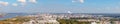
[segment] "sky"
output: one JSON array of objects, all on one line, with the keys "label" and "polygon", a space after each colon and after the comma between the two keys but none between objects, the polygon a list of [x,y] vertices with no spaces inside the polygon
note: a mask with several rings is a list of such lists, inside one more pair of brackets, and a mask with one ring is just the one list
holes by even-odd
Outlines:
[{"label": "sky", "polygon": [[0,12],[3,13],[38,13],[36,12],[43,13],[67,13],[69,11],[73,13],[120,13],[120,0],[0,0]]}]

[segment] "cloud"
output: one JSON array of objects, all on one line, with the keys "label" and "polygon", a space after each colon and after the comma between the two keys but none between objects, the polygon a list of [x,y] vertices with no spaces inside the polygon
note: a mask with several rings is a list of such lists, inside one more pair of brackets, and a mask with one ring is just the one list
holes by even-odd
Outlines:
[{"label": "cloud", "polygon": [[19,1],[21,5],[25,6],[27,3],[27,2],[36,3],[37,3],[36,0],[18,0],[18,3]]},{"label": "cloud", "polygon": [[[36,0],[17,0],[17,2],[19,2],[19,4],[21,4],[21,5],[26,5],[27,4],[27,2],[31,2],[31,3],[37,3],[37,1]],[[0,5],[7,6],[9,5],[9,2],[0,1]],[[18,6],[18,4],[17,3],[14,3],[12,4],[13,6]],[[11,4],[11,3],[10,4]]]},{"label": "cloud", "polygon": [[72,3],[77,2],[84,3],[84,0],[72,0]]},{"label": "cloud", "polygon": [[24,6],[25,5],[26,5],[27,0],[19,0],[17,1],[21,3],[20,4]]},{"label": "cloud", "polygon": [[19,5],[15,3],[11,4],[14,6],[18,6]]},{"label": "cloud", "polygon": [[8,2],[4,2],[0,1],[0,5],[7,6],[8,4]]},{"label": "cloud", "polygon": [[81,2],[79,3],[84,3],[84,0],[78,0]]},{"label": "cloud", "polygon": [[26,3],[26,0],[18,0],[18,2],[25,3]]},{"label": "cloud", "polygon": [[33,3],[37,3],[36,0],[29,0],[29,2]]}]

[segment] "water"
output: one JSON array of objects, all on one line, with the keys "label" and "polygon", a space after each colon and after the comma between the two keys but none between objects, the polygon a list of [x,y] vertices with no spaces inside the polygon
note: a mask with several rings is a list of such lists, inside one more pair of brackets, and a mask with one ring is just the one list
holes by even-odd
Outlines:
[{"label": "water", "polygon": [[14,17],[18,16],[22,16],[29,15],[31,14],[23,13],[7,13],[4,17],[0,18],[0,20],[1,20]]}]

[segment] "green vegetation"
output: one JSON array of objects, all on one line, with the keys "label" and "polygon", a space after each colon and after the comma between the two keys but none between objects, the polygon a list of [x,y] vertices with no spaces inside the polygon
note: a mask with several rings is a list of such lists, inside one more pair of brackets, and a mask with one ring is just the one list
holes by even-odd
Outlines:
[{"label": "green vegetation", "polygon": [[80,22],[76,20],[68,19],[60,19],[57,21],[61,23],[59,24],[90,24],[90,22]]},{"label": "green vegetation", "polygon": [[12,24],[10,23],[15,24],[21,24],[21,23],[29,21],[31,18],[29,17],[15,17],[13,18],[2,20],[1,19],[0,24]]}]

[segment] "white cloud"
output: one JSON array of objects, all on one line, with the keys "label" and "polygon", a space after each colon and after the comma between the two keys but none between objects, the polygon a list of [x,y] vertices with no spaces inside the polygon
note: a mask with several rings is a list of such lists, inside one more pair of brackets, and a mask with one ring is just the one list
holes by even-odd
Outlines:
[{"label": "white cloud", "polygon": [[19,5],[15,3],[11,4],[14,6],[18,6]]},{"label": "white cloud", "polygon": [[24,6],[25,5],[26,5],[27,0],[19,0],[17,1],[21,3],[20,4]]},{"label": "white cloud", "polygon": [[36,0],[29,0],[29,2],[33,3],[37,3]]},{"label": "white cloud", "polygon": [[80,3],[84,3],[84,0],[80,0]]},{"label": "white cloud", "polygon": [[8,4],[8,2],[4,2],[0,1],[0,5],[7,6]]},{"label": "white cloud", "polygon": [[84,3],[84,0],[72,0],[72,3],[77,2]]},{"label": "white cloud", "polygon": [[25,0],[18,0],[18,2],[25,3],[27,1]]}]

